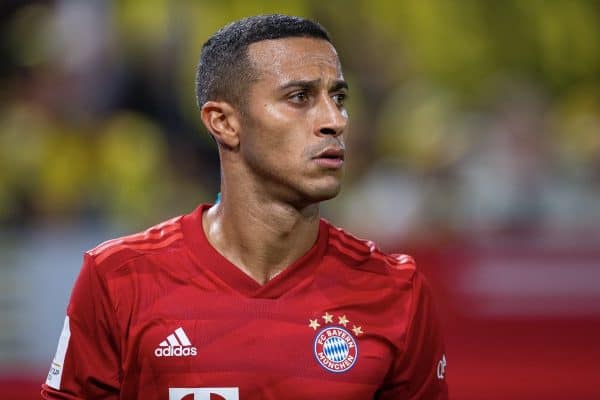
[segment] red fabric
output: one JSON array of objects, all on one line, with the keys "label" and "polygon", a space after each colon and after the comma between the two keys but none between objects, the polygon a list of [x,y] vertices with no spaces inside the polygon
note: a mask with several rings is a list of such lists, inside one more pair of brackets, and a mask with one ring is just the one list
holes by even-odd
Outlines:
[{"label": "red fabric", "polygon": [[[172,388],[235,388],[242,400],[261,399],[447,399],[446,381],[438,377],[444,350],[429,288],[410,257],[385,255],[371,243],[357,239],[321,220],[318,240],[308,253],[265,285],[258,284],[221,256],[207,241],[202,229],[201,214],[208,206],[202,206],[189,215],[174,219],[140,234],[108,242],[87,253],[68,308],[71,332],[59,391],[43,384],[42,397],[49,399],[165,399],[186,397]],[[341,371],[332,372],[319,362],[327,352],[322,341],[332,344],[342,360],[326,364]],[[167,342],[181,344],[166,351]],[[194,398],[210,397],[206,390]],[[177,356],[163,356],[164,352],[178,352]],[[337,340],[329,340],[329,335],[338,335]],[[212,396],[220,396],[215,389]]]}]

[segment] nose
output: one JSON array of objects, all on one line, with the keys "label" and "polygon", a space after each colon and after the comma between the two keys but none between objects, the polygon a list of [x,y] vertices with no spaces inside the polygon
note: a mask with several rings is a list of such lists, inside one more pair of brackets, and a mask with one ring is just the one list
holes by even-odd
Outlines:
[{"label": "nose", "polygon": [[348,117],[346,109],[342,106],[340,106],[327,94],[323,95],[318,108],[318,115],[316,129],[316,133],[319,135],[325,135],[338,136],[342,134],[346,128],[348,121]]}]

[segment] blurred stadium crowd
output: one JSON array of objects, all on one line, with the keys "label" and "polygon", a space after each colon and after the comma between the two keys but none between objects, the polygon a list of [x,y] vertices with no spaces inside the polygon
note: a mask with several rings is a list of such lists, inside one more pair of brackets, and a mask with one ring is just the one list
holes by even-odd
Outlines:
[{"label": "blurred stadium crowd", "polygon": [[[340,2],[288,1],[282,11],[313,16],[330,29],[351,84],[352,149],[345,193],[326,210],[369,236],[405,235],[435,229],[503,229],[519,225],[551,227],[581,227],[600,222],[600,10],[596,2],[505,1],[500,4],[472,1],[458,3],[440,0],[427,2],[359,1]],[[0,221],[4,224],[34,223],[47,218],[78,218],[91,215],[141,225],[213,198],[218,186],[217,158],[213,145],[201,128],[194,99],[194,68],[201,44],[210,33],[228,21],[278,3],[273,1],[119,1],[7,1],[0,9],[2,39],[0,60]]]},{"label": "blurred stadium crowd", "polygon": [[[118,226],[119,232],[131,232],[214,199],[219,185],[218,161],[215,146],[201,126],[194,97],[194,71],[201,45],[212,32],[229,21],[252,14],[278,12],[308,16],[322,23],[330,32],[339,51],[350,92],[351,133],[346,182],[340,197],[324,205],[325,216],[360,236],[375,239],[386,248],[404,241],[438,243],[449,237],[506,234],[575,235],[595,243],[600,234],[600,2],[590,1],[507,0],[500,2],[430,0],[426,1],[380,1],[256,0],[188,1],[148,0],[81,1],[71,0],[39,1],[6,0],[0,4],[0,210],[0,275],[12,270],[7,250],[21,247],[36,229],[46,229],[54,236],[65,223]],[[48,333],[52,344],[62,322],[56,319]],[[12,346],[5,333],[3,351]],[[0,361],[15,360],[14,351]]]}]

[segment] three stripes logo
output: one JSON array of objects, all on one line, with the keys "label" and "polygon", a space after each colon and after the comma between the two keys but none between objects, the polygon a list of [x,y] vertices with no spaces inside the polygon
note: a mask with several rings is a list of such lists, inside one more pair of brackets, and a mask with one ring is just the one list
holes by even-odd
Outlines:
[{"label": "three stripes logo", "polygon": [[171,334],[167,336],[166,340],[163,340],[154,351],[155,357],[176,357],[197,356],[197,349],[191,343],[184,331],[182,327],[179,327]]}]

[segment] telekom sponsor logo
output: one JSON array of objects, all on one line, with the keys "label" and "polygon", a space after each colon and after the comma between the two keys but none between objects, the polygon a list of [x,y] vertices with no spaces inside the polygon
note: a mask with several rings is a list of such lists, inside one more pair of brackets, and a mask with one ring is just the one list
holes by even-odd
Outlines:
[{"label": "telekom sponsor logo", "polygon": [[[169,400],[193,400],[239,400],[239,388],[169,388]],[[185,397],[191,395],[193,397]]]}]

